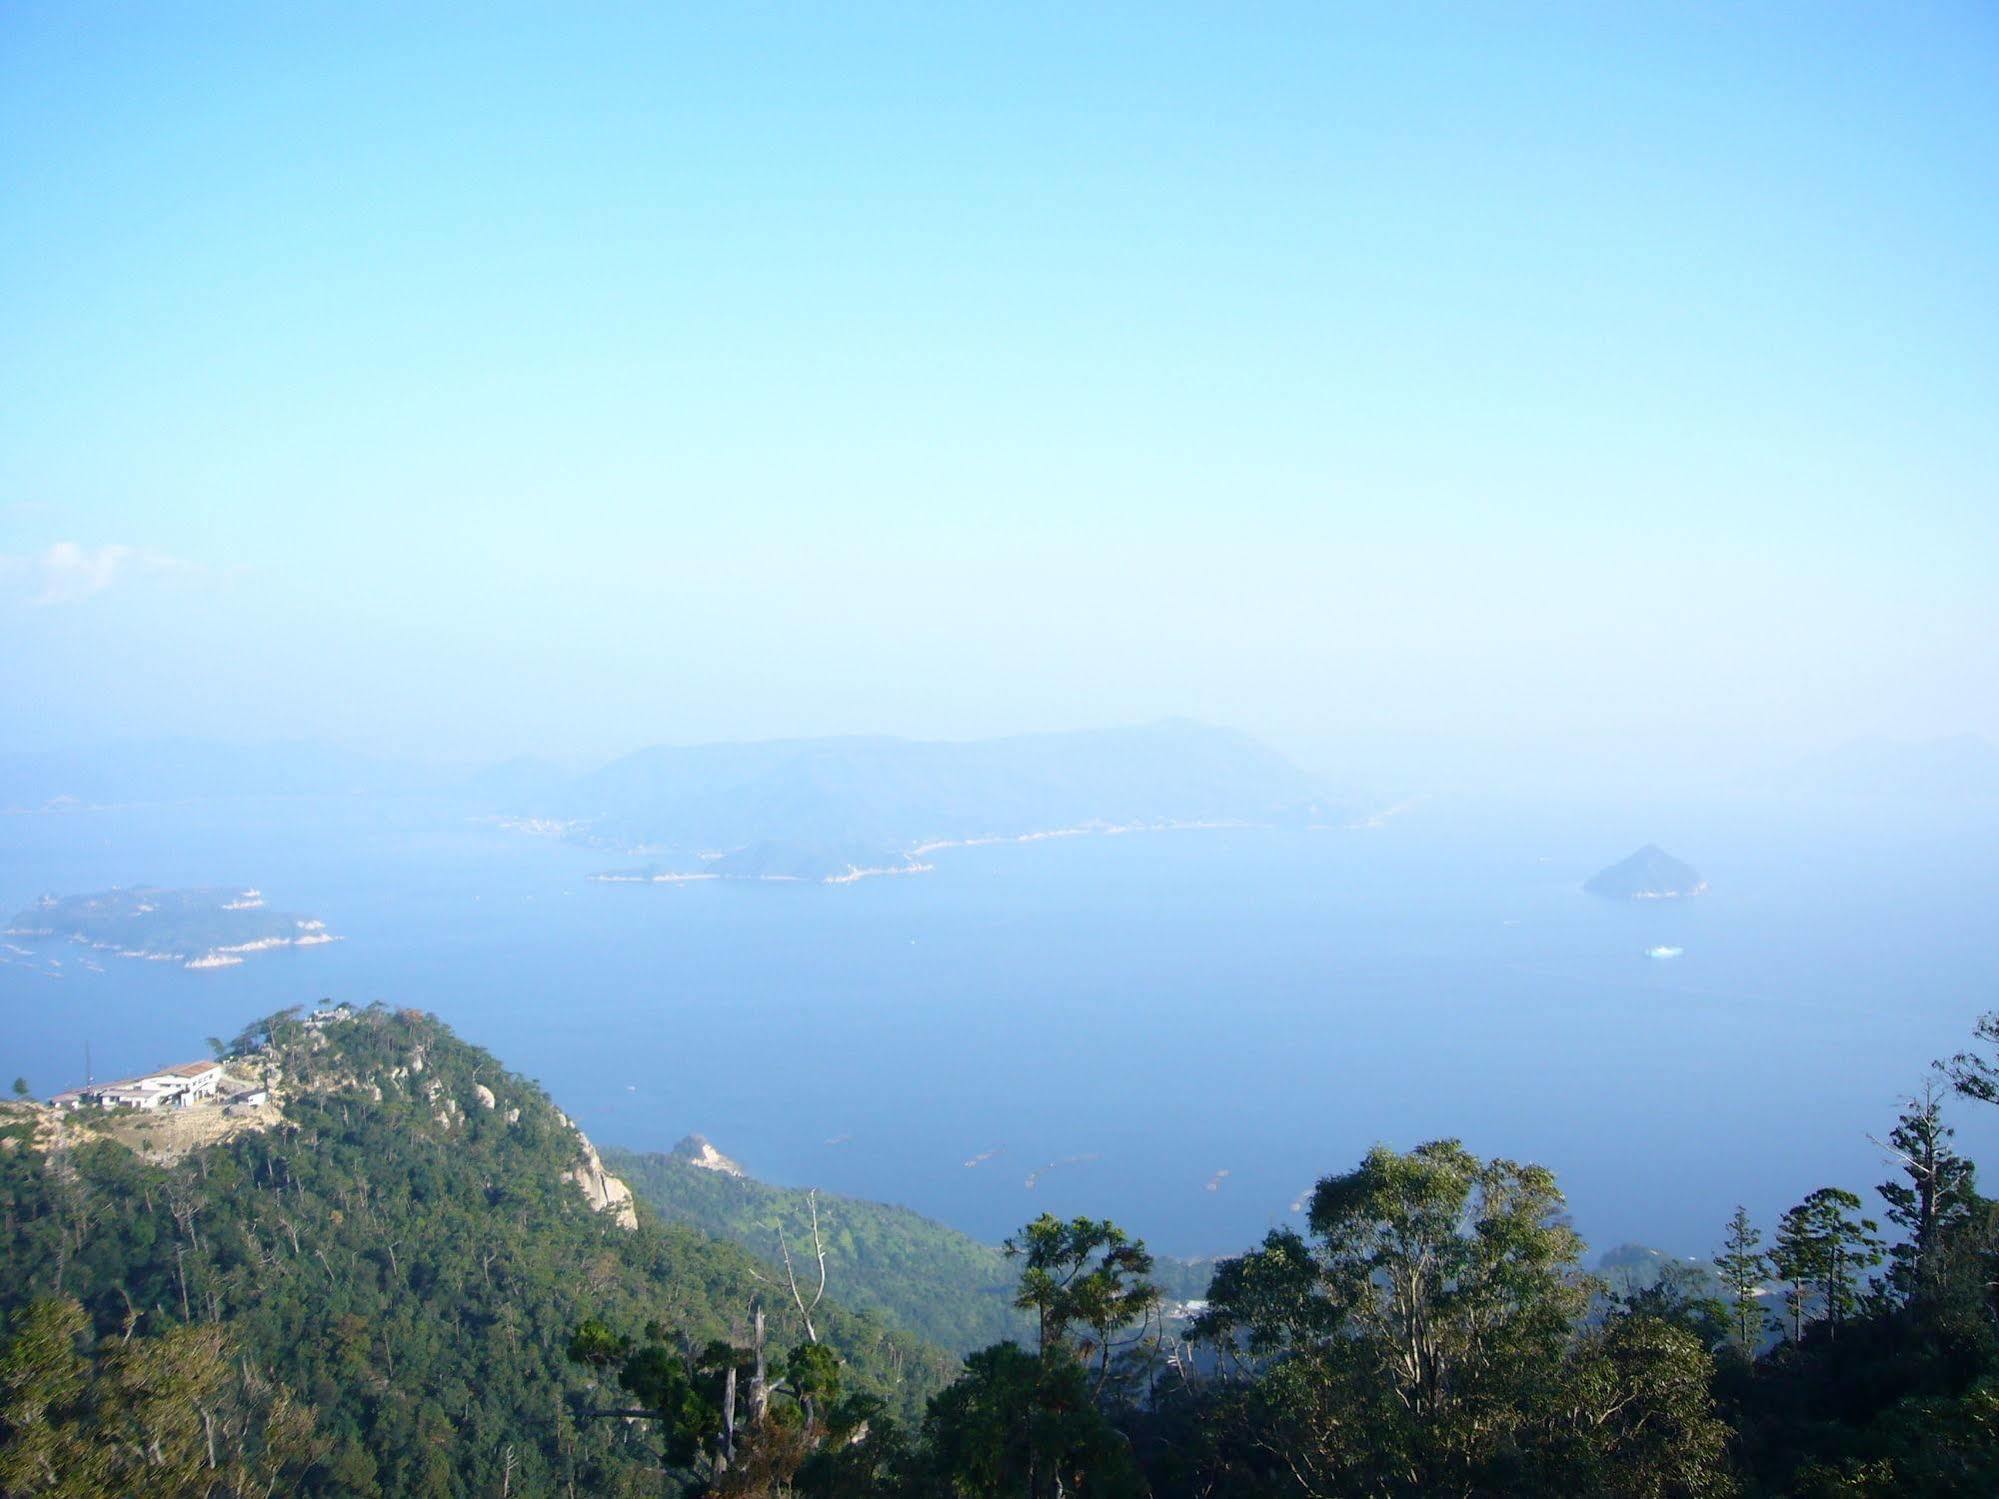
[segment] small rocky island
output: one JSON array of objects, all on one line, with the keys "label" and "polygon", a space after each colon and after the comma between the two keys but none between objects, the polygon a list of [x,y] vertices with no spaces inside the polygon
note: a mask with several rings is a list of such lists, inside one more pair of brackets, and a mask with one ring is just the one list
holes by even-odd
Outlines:
[{"label": "small rocky island", "polygon": [[283,948],[317,946],[336,940],[319,920],[267,907],[259,890],[224,887],[177,890],[137,887],[61,897],[47,895],[13,917],[5,935],[15,939],[71,942],[120,957],[172,963],[197,971],[239,965],[246,955]]},{"label": "small rocky island", "polygon": [[1648,900],[1681,899],[1703,894],[1708,890],[1707,882],[1694,868],[1649,843],[1628,857],[1592,876],[1582,887],[1586,893],[1613,899]]}]

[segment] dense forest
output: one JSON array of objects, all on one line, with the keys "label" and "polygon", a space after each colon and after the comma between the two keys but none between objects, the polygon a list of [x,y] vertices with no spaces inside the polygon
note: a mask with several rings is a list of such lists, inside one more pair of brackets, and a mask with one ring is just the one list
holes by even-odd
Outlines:
[{"label": "dense forest", "polygon": [[[173,1160],[154,1160],[116,1141],[117,1119],[7,1104],[0,1125],[0,1309],[7,1339],[0,1374],[0,1492],[118,1494],[144,1470],[147,1488],[163,1491],[144,1442],[108,1433],[143,1421],[116,1392],[137,1356],[177,1368],[176,1354],[218,1356],[257,1393],[237,1424],[241,1460],[259,1471],[274,1402],[286,1434],[278,1492],[407,1495],[660,1492],[650,1461],[611,1422],[591,1419],[592,1374],[566,1353],[574,1328],[589,1315],[668,1324],[690,1341],[744,1337],[762,1308],[774,1347],[807,1341],[795,1308],[776,1295],[765,1266],[736,1247],[643,1213],[635,1230],[592,1208],[576,1180],[585,1142],[542,1091],[424,1014],[375,1009],[321,1029],[282,1015],[251,1029],[234,1046],[268,1061],[283,1117]],[[939,1349],[829,1303],[815,1310],[816,1331],[840,1349],[845,1383],[907,1413],[946,1383],[955,1361]],[[130,1455],[132,1476],[89,1480],[55,1454],[66,1441]],[[298,1439],[298,1413],[309,1414],[310,1437]],[[175,1339],[195,1328],[210,1342]]]},{"label": "dense forest", "polygon": [[[0,1491],[9,1494],[612,1494],[998,1496],[1632,1495],[1901,1495],[1999,1492],[1999,1217],[1954,1146],[1947,1109],[1999,1104],[1999,1016],[1885,1130],[1889,1175],[1867,1195],[1831,1184],[1762,1220],[1745,1208],[1718,1225],[1711,1266],[1622,1251],[1591,1273],[1551,1173],[1442,1139],[1401,1152],[1382,1146],[1317,1183],[1305,1221],[1214,1267],[1205,1297],[1189,1308],[1139,1238],[1107,1220],[1040,1218],[995,1251],[906,1213],[699,1172],[670,1157],[612,1157],[677,1223],[644,1206],[630,1228],[578,1186],[590,1148],[542,1092],[424,1015],[375,1009],[317,1028],[287,1013],[253,1027],[232,1048],[269,1066],[282,1116],[169,1159],[120,1141],[115,1122],[11,1104],[0,1132]],[[952,1347],[1000,1334],[960,1360],[887,1320],[923,1326]],[[960,1313],[942,1305],[955,1285],[977,1299]],[[829,1247],[847,1285],[818,1271]]]},{"label": "dense forest", "polygon": [[[1023,1337],[1033,1326],[1015,1303],[1015,1273],[1002,1250],[905,1208],[806,1189],[789,1188],[694,1165],[691,1139],[667,1154],[605,1148],[603,1161],[665,1220],[685,1223],[781,1265],[788,1247],[823,1245],[833,1267],[833,1285],[843,1305],[872,1313],[933,1343],[962,1354],[994,1342]],[[1203,1297],[1212,1265],[1160,1256],[1150,1277],[1168,1299]]]}]

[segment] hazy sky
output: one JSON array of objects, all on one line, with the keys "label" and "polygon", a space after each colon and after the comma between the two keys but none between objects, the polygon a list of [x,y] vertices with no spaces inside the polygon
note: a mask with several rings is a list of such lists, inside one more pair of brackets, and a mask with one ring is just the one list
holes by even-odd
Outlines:
[{"label": "hazy sky", "polygon": [[863,730],[952,736],[1189,714],[1250,729],[1322,763],[1352,744],[1416,743],[1745,758],[1867,734],[1999,733],[1999,14],[1988,5],[610,6],[97,6],[69,2],[0,10],[0,743],[18,748],[122,734],[315,735],[436,754],[595,753],[651,741]]}]

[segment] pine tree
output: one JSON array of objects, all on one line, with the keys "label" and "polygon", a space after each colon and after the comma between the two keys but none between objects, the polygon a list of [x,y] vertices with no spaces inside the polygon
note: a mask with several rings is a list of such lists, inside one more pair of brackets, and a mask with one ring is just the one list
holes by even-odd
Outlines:
[{"label": "pine tree", "polygon": [[1766,1322],[1760,1300],[1760,1291],[1772,1272],[1769,1256],[1760,1251],[1762,1235],[1752,1224],[1745,1207],[1739,1205],[1730,1221],[1722,1252],[1714,1262],[1731,1302],[1735,1340],[1745,1355],[1754,1357]]},{"label": "pine tree", "polygon": [[1876,1189],[1888,1205],[1887,1218],[1907,1236],[1890,1250],[1889,1284],[1903,1299],[1914,1300],[1933,1290],[1941,1274],[1941,1263],[1950,1234],[1970,1220],[1976,1204],[1973,1163],[1955,1153],[1949,1143],[1956,1132],[1942,1122],[1940,1105],[1933,1088],[1926,1088],[1922,1098],[1910,1100],[1886,1146],[1902,1165],[1907,1180],[1885,1182]]},{"label": "pine tree", "polygon": [[1772,1258],[1780,1278],[1787,1282],[1793,1341],[1801,1340],[1808,1307],[1815,1303],[1830,1335],[1836,1336],[1838,1328],[1859,1307],[1858,1275],[1883,1259],[1875,1221],[1857,1217],[1861,1199],[1844,1189],[1827,1187],[1818,1189],[1782,1216]]}]

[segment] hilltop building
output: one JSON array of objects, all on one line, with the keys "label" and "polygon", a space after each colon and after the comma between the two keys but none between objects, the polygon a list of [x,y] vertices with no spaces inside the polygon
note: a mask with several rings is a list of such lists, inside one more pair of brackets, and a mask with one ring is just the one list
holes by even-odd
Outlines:
[{"label": "hilltop building", "polygon": [[58,1107],[76,1109],[89,1106],[154,1110],[164,1107],[185,1107],[199,1099],[211,1097],[218,1091],[223,1077],[223,1066],[217,1061],[197,1061],[166,1068],[134,1078],[90,1085],[56,1094],[50,1102]]}]

